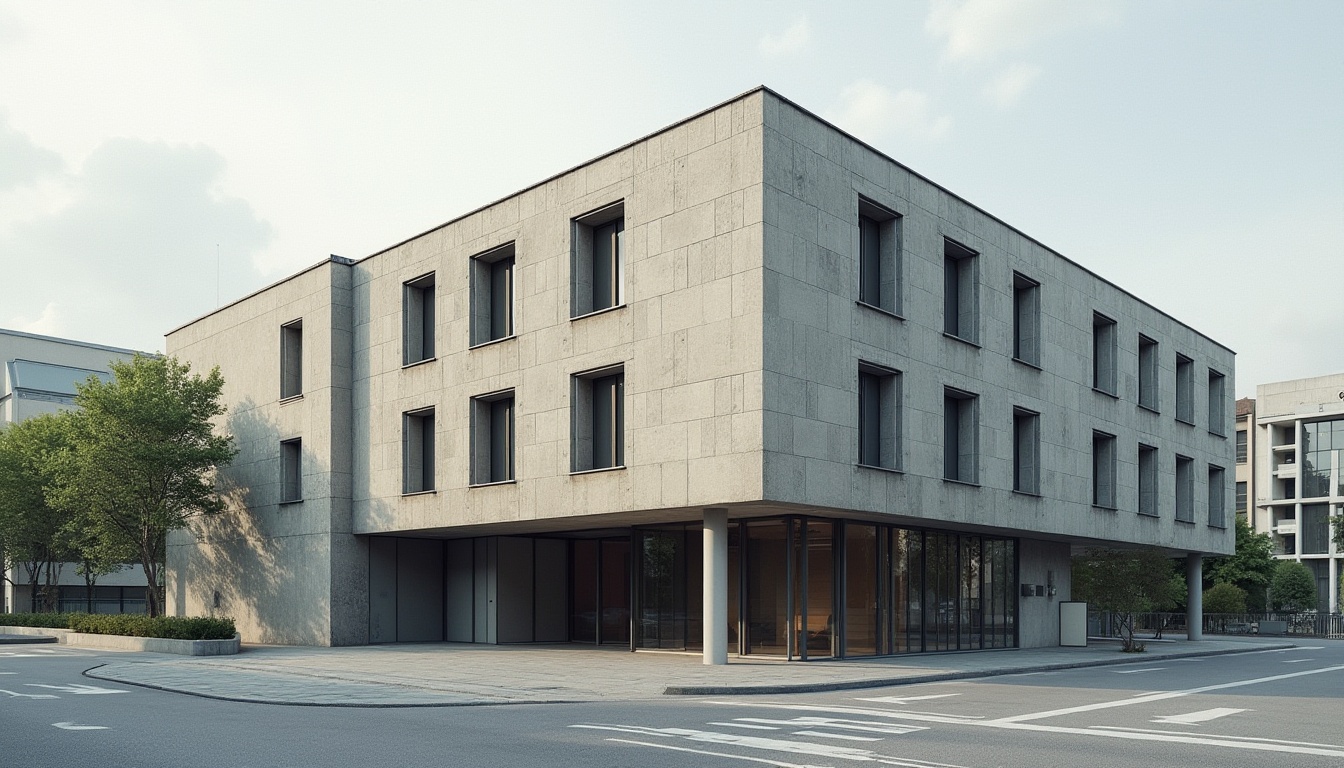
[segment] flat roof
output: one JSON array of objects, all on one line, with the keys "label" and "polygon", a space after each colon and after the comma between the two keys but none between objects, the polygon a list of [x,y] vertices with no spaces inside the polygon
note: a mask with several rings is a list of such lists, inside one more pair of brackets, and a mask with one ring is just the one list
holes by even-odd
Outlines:
[{"label": "flat roof", "polygon": [[137,354],[148,355],[153,355],[154,353],[105,345],[83,341],[14,330],[0,328],[0,335],[4,335],[65,344],[87,348],[131,355]]},{"label": "flat roof", "polygon": [[337,259],[344,263],[357,264],[388,252],[419,238],[468,218],[490,208],[690,122],[757,93],[767,93],[878,155],[924,182],[951,196],[1052,254],[1154,311],[1187,328],[1213,344],[1235,355],[1234,350],[1117,284],[1040,241],[967,199],[905,165],[881,150],[854,136],[817,114],[762,84],[652,132],[509,194],[482,205],[364,257],[354,260],[333,256],[329,259],[280,280],[173,329],[170,334],[209,316],[307,272],[316,267]]}]

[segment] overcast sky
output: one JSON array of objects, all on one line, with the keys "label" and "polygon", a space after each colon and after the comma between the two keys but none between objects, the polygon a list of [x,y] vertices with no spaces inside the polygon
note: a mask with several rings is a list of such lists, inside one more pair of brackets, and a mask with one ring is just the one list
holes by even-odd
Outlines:
[{"label": "overcast sky", "polygon": [[1253,394],[1256,383],[1344,372],[1344,46],[1344,2],[1199,0],[910,0],[879,2],[318,2],[0,2],[0,326],[155,351],[169,329],[332,254],[360,258],[763,83],[1238,352],[1237,393]]}]

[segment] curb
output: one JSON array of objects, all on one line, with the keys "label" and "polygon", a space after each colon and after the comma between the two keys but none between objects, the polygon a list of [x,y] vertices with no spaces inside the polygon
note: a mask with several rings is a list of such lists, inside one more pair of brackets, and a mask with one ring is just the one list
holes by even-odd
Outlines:
[{"label": "curb", "polygon": [[78,647],[149,652],[188,656],[204,656],[231,655],[239,653],[241,645],[240,635],[236,634],[229,640],[190,640],[82,633],[67,629],[53,628],[14,627],[4,627],[5,632],[20,636],[50,638],[31,642],[51,642]]},{"label": "curb", "polygon": [[880,678],[822,683],[770,685],[715,686],[667,686],[662,694],[672,696],[709,696],[807,693],[861,689],[1002,676],[1033,672],[1050,671],[1140,663],[1162,660],[1262,652],[1295,648],[1296,643],[1265,645],[1255,649],[1227,649],[1169,653],[1141,658],[1124,658],[1049,664],[1031,665],[990,670],[935,673],[891,678]]},{"label": "curb", "polygon": [[44,635],[40,636],[9,634],[0,634],[0,645],[21,644],[47,644],[58,643],[57,637]]}]

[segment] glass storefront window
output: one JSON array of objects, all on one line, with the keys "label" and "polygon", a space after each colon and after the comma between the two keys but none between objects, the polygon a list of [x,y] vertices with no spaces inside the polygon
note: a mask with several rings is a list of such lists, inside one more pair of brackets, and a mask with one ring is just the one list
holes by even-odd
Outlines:
[{"label": "glass storefront window", "polygon": [[845,641],[844,654],[849,657],[879,654],[879,555],[877,526],[855,523],[845,523]]}]

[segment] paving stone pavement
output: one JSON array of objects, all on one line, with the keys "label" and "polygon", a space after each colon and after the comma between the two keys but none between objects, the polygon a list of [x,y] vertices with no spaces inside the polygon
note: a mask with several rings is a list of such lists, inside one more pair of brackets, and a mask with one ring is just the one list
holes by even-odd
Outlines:
[{"label": "paving stone pavement", "polygon": [[1209,639],[1191,644],[1178,637],[1171,641],[1149,641],[1146,654],[1120,654],[1117,642],[1094,641],[1084,648],[1021,649],[794,663],[756,658],[732,658],[727,666],[703,666],[698,654],[643,652],[585,646],[493,646],[446,643],[328,648],[245,645],[240,655],[227,657],[177,657],[139,652],[90,669],[85,675],[96,679],[228,700],[289,705],[374,707],[446,706],[652,699],[668,695],[738,695],[852,689],[1109,664],[1148,663],[1162,659],[1280,649],[1295,645],[1280,638]]}]

